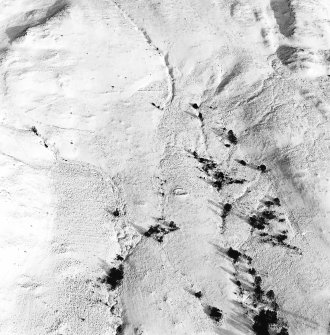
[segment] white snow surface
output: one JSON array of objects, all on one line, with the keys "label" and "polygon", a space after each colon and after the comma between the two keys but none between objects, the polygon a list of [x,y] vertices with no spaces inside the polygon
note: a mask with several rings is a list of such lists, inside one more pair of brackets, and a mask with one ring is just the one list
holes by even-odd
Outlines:
[{"label": "white snow surface", "polygon": [[[329,167],[330,67],[330,1],[321,0],[0,0],[0,301],[0,335],[7,335],[237,335],[259,334],[255,328],[256,316],[271,305],[265,297],[254,306],[255,275],[248,272],[253,268],[260,277],[263,292],[274,290],[279,324],[268,326],[268,335],[278,334],[282,327],[291,335],[330,335],[330,171]],[[219,189],[200,158],[210,159],[228,179]],[[179,229],[165,233],[161,242],[154,236],[144,236],[149,228],[159,224],[167,226],[172,220]],[[248,218],[270,210],[277,218],[268,220],[266,229],[253,229]],[[123,267],[123,278],[115,288],[106,282],[111,269]],[[214,320],[208,311],[211,306],[222,312],[221,320]],[[240,251],[241,255],[237,263],[227,255],[230,248]],[[273,243],[270,238],[286,232],[285,243]],[[265,201],[280,200],[280,206],[265,207]],[[229,129],[236,135],[237,144],[228,137]],[[225,203],[232,204],[231,210],[224,216]],[[255,167],[266,165],[266,173]]]}]

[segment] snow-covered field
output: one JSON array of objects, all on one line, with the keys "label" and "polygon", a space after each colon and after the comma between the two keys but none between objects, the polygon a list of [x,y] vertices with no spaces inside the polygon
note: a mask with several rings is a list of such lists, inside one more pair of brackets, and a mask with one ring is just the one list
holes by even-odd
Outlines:
[{"label": "snow-covered field", "polygon": [[330,0],[161,0],[0,0],[0,282],[0,335],[250,335],[330,335],[330,165]]}]

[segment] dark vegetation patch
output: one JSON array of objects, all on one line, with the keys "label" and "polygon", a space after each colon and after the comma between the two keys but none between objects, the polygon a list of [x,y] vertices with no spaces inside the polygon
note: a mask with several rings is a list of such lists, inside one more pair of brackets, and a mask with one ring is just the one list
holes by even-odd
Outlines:
[{"label": "dark vegetation patch", "polygon": [[123,278],[124,272],[123,265],[121,264],[117,267],[113,267],[108,270],[107,269],[106,276],[100,281],[105,284],[108,285],[111,290],[114,290],[120,285]]},{"label": "dark vegetation patch", "polygon": [[180,228],[172,221],[168,222],[164,220],[161,220],[162,223],[154,226],[151,226],[144,234],[145,237],[151,237],[153,238],[160,243],[163,242],[164,236],[170,233],[171,232],[178,230]]},{"label": "dark vegetation patch", "polygon": [[244,179],[236,179],[231,177],[226,173],[220,170],[218,165],[214,160],[207,158],[202,157],[198,155],[196,151],[194,151],[191,153],[196,160],[202,165],[201,170],[209,177],[209,181],[213,187],[215,187],[217,191],[220,191],[224,185],[237,184],[242,184],[246,182],[246,180]]},{"label": "dark vegetation patch", "polygon": [[220,191],[224,185],[237,184],[242,184],[246,182],[246,180],[244,179],[238,179],[232,178],[227,174],[224,173],[220,171],[216,171],[213,175],[213,180],[211,184],[215,187],[217,191]]},{"label": "dark vegetation patch", "polygon": [[219,308],[211,306],[206,306],[204,310],[207,315],[213,320],[216,322],[220,322],[221,321],[223,317],[223,313],[222,312]]},{"label": "dark vegetation patch", "polygon": [[199,107],[196,103],[192,103],[191,105],[194,109],[198,109]]},{"label": "dark vegetation patch", "polygon": [[193,151],[192,154],[195,159],[200,163],[202,164],[202,169],[207,175],[211,175],[212,171],[216,169],[217,167],[217,163],[210,159],[204,158],[199,156],[196,151]]},{"label": "dark vegetation patch", "polygon": [[[301,254],[300,249],[285,242],[288,238],[288,230],[284,229],[282,223],[286,220],[283,218],[278,218],[279,214],[276,210],[276,206],[281,206],[279,198],[274,198],[271,200],[263,201],[262,203],[266,208],[261,210],[255,214],[250,216],[247,221],[252,228],[252,230],[256,230],[258,232],[258,236],[261,238],[261,242],[269,243],[273,246],[279,246],[287,248],[295,251]],[[270,223],[272,223],[272,227],[270,230]],[[282,229],[278,229],[282,227]]]},{"label": "dark vegetation patch", "polygon": [[261,236],[262,238],[262,242],[269,243],[274,246],[279,246],[287,248],[297,252],[301,255],[301,251],[298,247],[294,246],[291,245],[285,242],[288,238],[287,233],[289,232],[287,231],[283,231],[278,234],[269,234],[265,233]]},{"label": "dark vegetation patch", "polygon": [[[262,279],[254,268],[249,266],[251,263],[251,258],[243,253],[239,253],[239,257],[242,259],[246,259],[250,260],[249,264],[241,267],[237,262],[237,258],[233,257],[233,264],[235,269],[233,282],[235,283],[238,289],[238,294],[236,294],[239,300],[239,303],[246,312],[244,313],[253,321],[252,328],[256,335],[288,335],[288,330],[285,322],[278,317],[278,311],[279,307],[276,301],[274,290],[269,290],[265,293],[262,287]],[[246,284],[243,285],[241,279],[242,273],[241,271],[247,272],[252,278],[252,285]],[[243,273],[243,279],[246,283],[247,279],[246,274]]]}]

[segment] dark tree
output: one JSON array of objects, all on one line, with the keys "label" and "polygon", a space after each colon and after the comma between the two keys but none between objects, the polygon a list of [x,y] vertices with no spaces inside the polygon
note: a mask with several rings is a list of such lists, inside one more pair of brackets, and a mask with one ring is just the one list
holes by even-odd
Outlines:
[{"label": "dark tree", "polygon": [[259,314],[254,317],[254,322],[253,327],[252,327],[256,334],[257,335],[269,335],[269,326],[277,323],[277,312],[269,310],[262,309],[259,313]]},{"label": "dark tree", "polygon": [[227,252],[227,255],[231,258],[232,258],[234,263],[236,263],[241,255],[242,254],[238,251],[230,247]]},{"label": "dark tree", "polygon": [[105,279],[104,277],[104,282],[109,285],[111,290],[113,290],[117,288],[120,285],[123,278],[123,265],[121,265],[117,268],[114,267],[108,270]]},{"label": "dark tree", "polygon": [[250,268],[248,271],[248,273],[252,275],[253,276],[256,274],[256,270],[254,268]]},{"label": "dark tree", "polygon": [[34,125],[33,127],[32,125],[31,130],[35,135],[39,136],[37,129]]},{"label": "dark tree", "polygon": [[194,296],[199,299],[202,297],[202,292],[200,291],[196,292],[195,291]]},{"label": "dark tree", "polygon": [[259,171],[260,170],[262,173],[266,172],[266,168],[267,169],[265,165],[263,164],[261,165],[260,165],[257,167]]},{"label": "dark tree", "polygon": [[271,300],[274,300],[275,299],[275,295],[273,290],[269,290],[266,294],[267,298]]},{"label": "dark tree", "polygon": [[274,203],[278,206],[281,206],[280,201],[280,199],[279,198],[275,198],[273,199]]},{"label": "dark tree", "polygon": [[238,163],[244,166],[248,165],[247,164],[244,160],[239,160]]},{"label": "dark tree", "polygon": [[275,212],[273,211],[266,210],[262,212],[261,215],[265,218],[269,220],[277,218],[276,217]]},{"label": "dark tree", "polygon": [[217,322],[220,322],[222,319],[223,315],[221,310],[216,307],[208,306],[207,307],[205,310],[206,314],[212,319]]},{"label": "dark tree", "polygon": [[231,143],[236,145],[238,141],[237,142],[237,137],[235,135],[232,130],[229,130],[227,134],[227,138]]},{"label": "dark tree", "polygon": [[232,205],[228,203],[226,203],[223,208],[223,216],[227,216],[227,214],[231,211],[232,207]]},{"label": "dark tree", "polygon": [[112,211],[113,216],[118,217],[120,216],[120,212],[119,209],[116,208],[113,212]]}]

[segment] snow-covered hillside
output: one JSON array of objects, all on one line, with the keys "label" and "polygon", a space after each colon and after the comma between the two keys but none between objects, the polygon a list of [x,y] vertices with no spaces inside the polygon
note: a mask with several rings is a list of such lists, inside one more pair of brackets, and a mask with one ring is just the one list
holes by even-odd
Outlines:
[{"label": "snow-covered hillside", "polygon": [[0,278],[0,335],[7,335],[249,335],[325,335],[330,333],[330,178],[329,121],[330,109],[330,2],[325,0],[34,0],[0,0],[0,256],[2,272]]}]

